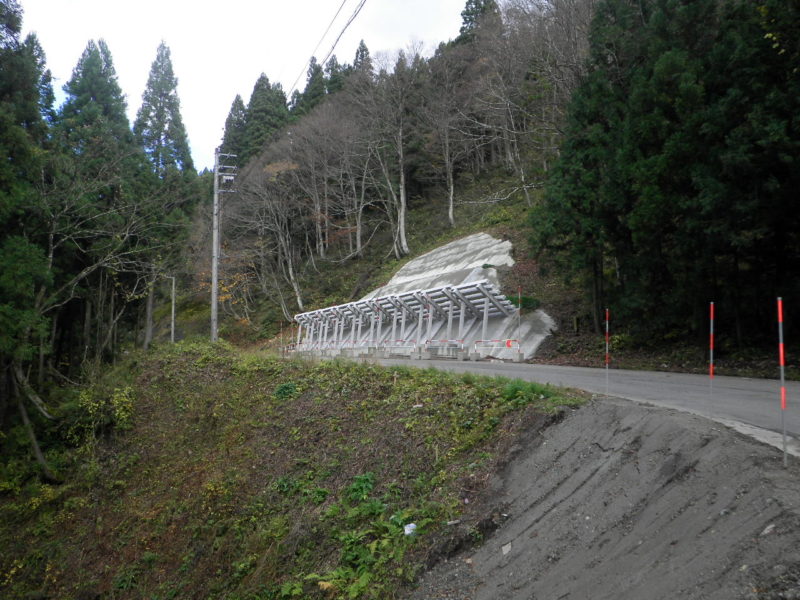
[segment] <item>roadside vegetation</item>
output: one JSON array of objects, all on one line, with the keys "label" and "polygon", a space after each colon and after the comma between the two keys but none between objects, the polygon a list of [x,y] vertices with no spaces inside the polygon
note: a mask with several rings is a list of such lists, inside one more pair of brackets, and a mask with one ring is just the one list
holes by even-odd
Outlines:
[{"label": "roadside vegetation", "polygon": [[500,465],[519,432],[543,426],[565,407],[579,405],[581,397],[526,382],[341,362],[290,362],[266,354],[241,352],[225,344],[188,341],[133,355],[86,386],[68,390],[67,409],[47,440],[46,455],[64,484],[56,486],[31,477],[34,465],[27,461],[4,462],[0,476],[0,544],[6,550],[0,558],[0,595],[5,598],[195,598],[392,598],[413,581],[422,568],[468,544],[479,541],[491,526],[489,499],[482,495],[489,475]]}]

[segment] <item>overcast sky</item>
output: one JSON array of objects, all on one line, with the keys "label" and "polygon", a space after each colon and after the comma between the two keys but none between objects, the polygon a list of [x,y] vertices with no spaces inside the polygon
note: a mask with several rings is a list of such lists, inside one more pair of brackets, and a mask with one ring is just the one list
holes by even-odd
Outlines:
[{"label": "overcast sky", "polygon": [[[362,0],[140,0],[131,3],[118,0],[19,0],[24,10],[23,33],[36,32],[46,53],[48,65],[54,75],[57,98],[63,99],[61,92],[89,39],[103,38],[108,43],[121,86],[127,98],[129,119],[134,120],[158,45],[163,39],[171,49],[183,119],[189,136],[196,168],[213,167],[213,150],[221,141],[225,119],[237,92],[247,103],[255,81],[263,71],[272,82],[280,82],[288,95],[299,75],[298,88],[304,88],[307,62],[312,53],[321,61]],[[457,37],[465,0],[368,0],[336,46],[338,61],[351,64],[359,41],[363,38],[373,57],[382,53],[392,53],[413,43],[422,43],[429,54],[439,42]],[[332,20],[330,31],[322,38]]]}]

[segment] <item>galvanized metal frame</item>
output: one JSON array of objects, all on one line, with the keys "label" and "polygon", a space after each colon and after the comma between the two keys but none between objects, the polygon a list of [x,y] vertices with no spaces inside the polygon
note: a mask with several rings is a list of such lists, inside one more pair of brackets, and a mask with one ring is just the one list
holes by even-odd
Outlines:
[{"label": "galvanized metal frame", "polygon": [[[337,351],[367,347],[379,350],[398,346],[407,347],[423,348],[431,338],[435,323],[446,323],[448,340],[463,342],[464,332],[480,318],[485,339],[488,320],[498,317],[508,317],[516,314],[517,309],[505,295],[491,282],[483,280],[454,286],[445,286],[422,290],[416,290],[366,299],[298,314],[293,318],[300,325],[295,350],[312,352]],[[453,321],[458,318],[458,340],[452,340]],[[391,323],[391,333],[383,331],[383,322]],[[369,332],[362,331],[365,321],[369,321]],[[396,338],[399,320],[400,337]]]}]

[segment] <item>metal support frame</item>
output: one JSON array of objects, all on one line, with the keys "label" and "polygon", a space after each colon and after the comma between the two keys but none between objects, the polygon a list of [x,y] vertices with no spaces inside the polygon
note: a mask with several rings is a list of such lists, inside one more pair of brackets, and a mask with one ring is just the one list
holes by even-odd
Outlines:
[{"label": "metal support frame", "polygon": [[[446,326],[446,340],[452,340],[456,317],[458,317],[458,339],[463,340],[467,332],[479,318],[482,323],[482,337],[486,339],[489,319],[499,317],[504,318],[516,314],[516,307],[488,280],[458,285],[411,291],[367,299],[295,315],[295,320],[299,325],[297,349],[314,351],[318,349],[342,350],[365,345],[378,349],[422,347],[435,336],[442,337]],[[363,332],[365,319],[369,319],[369,332]],[[384,321],[391,327],[391,333],[383,327]]]}]

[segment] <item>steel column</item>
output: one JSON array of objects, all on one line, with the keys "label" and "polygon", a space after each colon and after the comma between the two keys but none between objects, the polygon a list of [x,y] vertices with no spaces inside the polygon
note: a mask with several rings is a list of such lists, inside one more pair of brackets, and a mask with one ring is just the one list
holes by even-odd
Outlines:
[{"label": "steel column", "polygon": [[482,339],[485,340],[487,339],[487,333],[488,321],[489,313],[490,301],[487,296],[484,300],[484,311],[483,316],[482,335]]}]

